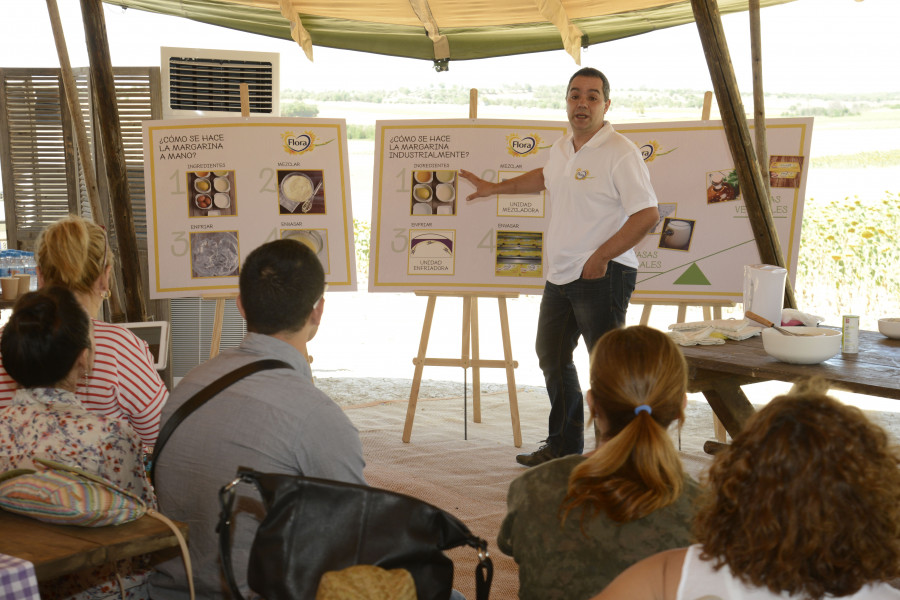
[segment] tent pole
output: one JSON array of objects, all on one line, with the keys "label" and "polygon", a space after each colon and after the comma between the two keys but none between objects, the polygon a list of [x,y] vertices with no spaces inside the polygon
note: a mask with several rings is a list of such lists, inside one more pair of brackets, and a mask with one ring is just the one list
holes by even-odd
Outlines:
[{"label": "tent pole", "polygon": [[78,154],[82,166],[86,188],[94,221],[102,219],[99,190],[84,124],[84,120],[78,102],[78,93],[68,54],[62,25],[56,0],[46,0],[60,65],[67,109],[72,120],[74,129]]},{"label": "tent pole", "polygon": [[131,321],[145,321],[147,312],[144,297],[144,287],[141,277],[138,249],[135,230],[116,100],[116,92],[110,57],[102,4],[100,0],[81,0],[86,42],[89,57],[93,99],[96,110],[99,138],[103,152],[118,246],[118,255],[124,288],[130,292],[125,295],[126,318]]},{"label": "tent pole", "polygon": [[[727,139],[733,158],[749,219],[762,263],[785,267],[786,263],[775,227],[764,179],[751,142],[748,125],[729,54],[716,0],[690,0],[706,58]],[[796,307],[793,287],[788,279],[785,291],[785,307]]]},{"label": "tent pole", "polygon": [[767,145],[767,134],[763,84],[760,6],[759,0],[749,0],[750,31],[754,108],[754,121],[756,152],[765,183],[767,196],[771,198],[771,191],[769,177],[765,176],[769,171],[769,155]]},{"label": "tent pole", "polygon": [[[78,101],[78,93],[68,53],[62,24],[56,0],[46,0],[59,60],[66,104],[75,132],[75,138],[93,221],[107,229],[105,215],[102,209],[95,168],[93,163],[83,118]],[[110,309],[114,320],[121,315],[121,308],[115,285],[110,287]]]}]

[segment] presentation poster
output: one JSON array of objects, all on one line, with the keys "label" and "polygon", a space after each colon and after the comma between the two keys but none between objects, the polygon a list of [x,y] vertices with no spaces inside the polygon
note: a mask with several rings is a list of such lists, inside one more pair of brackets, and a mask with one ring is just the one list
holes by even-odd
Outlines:
[{"label": "presentation poster", "polygon": [[542,292],[545,273],[543,243],[550,210],[544,193],[487,198],[472,202],[465,199],[475,188],[458,174],[461,168],[488,180],[511,178],[544,165],[552,144],[566,132],[566,123],[530,121],[468,120],[418,121],[377,121],[370,262],[369,291],[391,292],[424,290],[441,291],[503,291],[535,294]]},{"label": "presentation poster", "polygon": [[[640,262],[634,301],[668,300],[702,302],[711,301],[742,301],[743,267],[761,262],[725,133],[720,122],[700,121],[620,125],[616,128],[640,148],[650,172],[659,203],[660,219],[649,235],[635,248]],[[767,143],[770,156],[768,170],[773,218],[792,283],[796,274],[812,129],[812,118],[767,120]]]},{"label": "presentation poster", "polygon": [[[531,195],[503,195],[467,203],[465,199],[475,188],[457,174],[460,168],[495,182],[545,165],[550,145],[566,132],[566,123],[553,122],[447,120],[377,122],[369,291],[512,291],[522,293],[541,293],[546,274],[546,249],[544,237],[552,206],[545,192]],[[722,125],[718,120],[614,125],[618,131],[633,141],[643,156],[659,201],[660,220],[636,249],[640,265],[634,301],[742,301],[743,266],[761,262]],[[772,213],[791,278],[795,278],[813,119],[770,119],[767,123]]]},{"label": "presentation poster", "polygon": [[323,264],[330,290],[356,290],[356,272],[345,121],[341,120],[278,118],[234,118],[222,120],[192,119],[143,122],[148,225],[148,260],[151,298],[197,297],[210,294],[238,292],[239,267],[249,252],[267,241],[290,237],[311,246]]}]

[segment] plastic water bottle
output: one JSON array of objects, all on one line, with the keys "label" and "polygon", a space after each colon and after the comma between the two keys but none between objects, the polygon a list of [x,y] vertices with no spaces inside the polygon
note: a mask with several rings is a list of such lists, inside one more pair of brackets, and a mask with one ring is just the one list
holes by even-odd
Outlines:
[{"label": "plastic water bottle", "polygon": [[10,274],[10,254],[11,250],[0,250],[0,277],[8,277]]},{"label": "plastic water bottle", "polygon": [[30,275],[30,291],[35,291],[37,288],[37,277],[36,260],[33,252],[23,251],[24,265],[23,263],[24,272]]}]

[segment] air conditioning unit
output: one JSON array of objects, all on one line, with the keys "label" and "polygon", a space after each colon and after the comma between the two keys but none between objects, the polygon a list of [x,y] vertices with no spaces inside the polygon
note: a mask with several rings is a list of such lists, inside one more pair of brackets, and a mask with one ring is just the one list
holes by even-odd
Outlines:
[{"label": "air conditioning unit", "polygon": [[[279,54],[261,52],[161,47],[161,71],[164,119],[241,116],[240,84],[246,82],[249,89],[250,116],[279,116]],[[175,384],[192,369],[207,360],[214,326],[215,300],[196,298],[179,298],[170,300],[172,373]],[[222,325],[221,349],[238,346],[246,331],[246,325],[233,301],[228,299]]]},{"label": "air conditioning unit", "polygon": [[187,48],[161,47],[161,64],[164,119],[198,117],[241,116],[240,83],[248,83],[250,116],[279,116],[279,53]]}]

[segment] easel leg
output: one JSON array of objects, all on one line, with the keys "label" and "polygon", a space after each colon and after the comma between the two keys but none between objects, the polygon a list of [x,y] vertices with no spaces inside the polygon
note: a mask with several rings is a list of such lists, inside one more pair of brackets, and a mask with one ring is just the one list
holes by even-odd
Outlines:
[{"label": "easel leg", "polygon": [[216,357],[220,351],[221,338],[223,329],[225,305],[225,298],[216,298],[213,329],[210,346],[210,358]]},{"label": "easel leg", "polygon": [[[471,296],[471,320],[470,324],[471,338],[472,361],[473,413],[473,421],[476,423],[481,423],[480,387],[480,373],[479,362],[480,354],[479,350],[478,321],[478,298],[475,296]],[[464,352],[464,359],[468,358]],[[464,328],[465,326],[465,317],[464,319]]]},{"label": "easel leg", "polygon": [[518,448],[522,446],[522,440],[516,388],[514,370],[517,365],[512,359],[511,339],[510,334],[506,298],[498,297],[500,317],[501,333],[502,337],[507,383],[514,440],[514,446]]},{"label": "easel leg", "polygon": [[414,416],[423,372],[426,353],[433,317],[436,301],[436,296],[428,296],[428,301],[423,325],[418,354],[414,360],[415,368],[408,406],[407,414],[402,439],[403,442],[408,443],[410,439]]},{"label": "easel leg", "polygon": [[644,303],[640,320],[640,325],[648,326],[651,310],[653,305],[649,303]]}]

